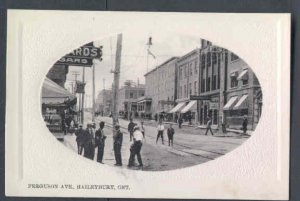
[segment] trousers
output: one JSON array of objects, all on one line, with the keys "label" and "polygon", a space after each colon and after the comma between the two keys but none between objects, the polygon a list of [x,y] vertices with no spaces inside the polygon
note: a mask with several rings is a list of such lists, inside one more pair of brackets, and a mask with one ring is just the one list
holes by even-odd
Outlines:
[{"label": "trousers", "polygon": [[162,140],[162,144],[164,144],[163,131],[158,131],[156,142],[157,143],[160,136]]},{"label": "trousers", "polygon": [[142,160],[140,152],[142,147],[142,143],[141,141],[138,141],[134,142],[134,143],[130,149],[130,156],[128,165],[131,166],[135,165],[134,164],[135,155],[136,157],[137,155],[137,159],[138,161],[140,166],[143,166]]},{"label": "trousers", "polygon": [[122,165],[121,149],[121,145],[117,143],[114,143],[114,152],[116,164],[121,165]]},{"label": "trousers", "polygon": [[98,162],[102,163],[104,152],[104,148],[105,144],[104,143],[99,145],[98,146],[97,158],[97,162]]}]

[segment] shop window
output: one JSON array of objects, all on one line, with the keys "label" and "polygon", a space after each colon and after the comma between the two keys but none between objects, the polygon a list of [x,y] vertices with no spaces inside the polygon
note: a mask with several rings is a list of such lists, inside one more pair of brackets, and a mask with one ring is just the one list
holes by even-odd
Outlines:
[{"label": "shop window", "polygon": [[241,109],[240,112],[241,112],[241,116],[248,115],[248,109]]}]

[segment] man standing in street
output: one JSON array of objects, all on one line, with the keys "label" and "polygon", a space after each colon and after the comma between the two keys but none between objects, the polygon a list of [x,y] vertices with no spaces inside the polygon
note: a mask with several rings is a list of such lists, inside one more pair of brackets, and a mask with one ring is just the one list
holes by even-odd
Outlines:
[{"label": "man standing in street", "polygon": [[140,131],[138,126],[135,126],[134,128],[133,139],[133,143],[130,149],[130,156],[129,160],[128,167],[134,166],[134,163],[135,155],[137,155],[137,158],[139,163],[139,167],[143,167],[143,165],[140,153],[142,146],[143,135],[142,135],[141,131]]},{"label": "man standing in street", "polygon": [[164,135],[164,125],[163,125],[161,120],[160,120],[157,128],[158,134],[157,133],[156,145],[160,136],[162,140],[162,144],[164,144],[163,133]]},{"label": "man standing in street", "polygon": [[101,121],[99,124],[99,128],[95,133],[95,142],[98,149],[97,158],[97,162],[102,163],[104,151],[105,143],[106,135],[105,137],[104,130],[105,122]]},{"label": "man standing in street", "polygon": [[87,128],[85,132],[84,149],[84,157],[88,158],[92,160],[94,159],[95,149],[94,136],[92,126],[92,124],[87,124]]},{"label": "man standing in street", "polygon": [[133,135],[134,130],[133,130],[135,125],[137,124],[133,123],[133,119],[131,117],[130,119],[130,123],[128,125],[128,131],[130,135],[130,141],[132,141]]},{"label": "man standing in street", "polygon": [[179,129],[181,129],[183,121],[182,117],[180,116],[179,115],[178,122]]},{"label": "man standing in street", "polygon": [[243,118],[242,127],[243,133],[244,135],[248,132],[247,131],[248,120],[246,116],[244,116]]},{"label": "man standing in street", "polygon": [[82,155],[84,143],[84,133],[85,135],[82,124],[80,124],[78,129],[75,131],[76,139],[78,150],[78,154],[81,155]]},{"label": "man standing in street", "polygon": [[212,135],[214,135],[212,131],[211,126],[212,122],[210,117],[208,117],[207,121],[208,119],[207,124],[205,135],[207,135],[208,131],[210,131]]},{"label": "man standing in street", "polygon": [[173,128],[172,129],[172,125],[170,122],[170,125],[168,129],[167,128],[168,140],[168,145],[171,146],[169,145],[173,146],[173,139],[175,132]]},{"label": "man standing in street", "polygon": [[120,126],[118,124],[114,126],[116,127],[115,128],[116,132],[114,136],[113,135],[114,147],[114,151],[116,163],[115,165],[118,166],[122,166],[121,148],[122,146],[123,138],[123,134],[120,130]]}]

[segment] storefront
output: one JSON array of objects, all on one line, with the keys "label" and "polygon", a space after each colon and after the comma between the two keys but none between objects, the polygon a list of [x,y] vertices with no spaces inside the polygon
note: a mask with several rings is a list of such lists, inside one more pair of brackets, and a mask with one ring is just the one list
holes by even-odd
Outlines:
[{"label": "storefront", "polygon": [[210,117],[212,121],[212,125],[216,125],[216,127],[219,123],[219,114],[220,116],[219,109],[219,97],[213,97],[209,100],[202,100],[200,101],[199,114],[200,117],[199,118],[200,125],[206,125],[208,117]]}]

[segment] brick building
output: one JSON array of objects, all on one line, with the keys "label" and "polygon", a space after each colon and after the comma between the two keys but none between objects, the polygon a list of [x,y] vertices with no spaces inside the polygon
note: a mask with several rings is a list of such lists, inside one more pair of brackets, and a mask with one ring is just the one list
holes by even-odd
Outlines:
[{"label": "brick building", "polygon": [[177,61],[177,86],[176,84],[177,94],[176,101],[177,105],[169,112],[173,113],[177,118],[180,114],[184,119],[188,120],[188,117],[190,117],[194,123],[198,122],[198,118],[197,101],[189,99],[194,95],[199,95],[199,67],[200,53],[200,49],[197,48],[188,53],[181,57]]},{"label": "brick building", "polygon": [[69,69],[67,65],[53,65],[53,66],[48,72],[46,76],[47,77],[51,80],[58,84],[59,85],[64,88],[66,86],[64,86],[66,81],[66,77],[68,73],[68,69]]},{"label": "brick building", "polygon": [[161,113],[166,113],[170,111],[173,107],[175,103],[176,95],[176,80],[177,78],[176,73],[176,69],[177,57],[172,57],[166,61],[145,74],[145,79],[146,85],[145,96],[139,99],[138,103],[139,107],[139,113],[145,113],[151,115],[153,119],[155,115],[159,115]]}]

